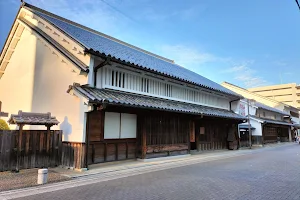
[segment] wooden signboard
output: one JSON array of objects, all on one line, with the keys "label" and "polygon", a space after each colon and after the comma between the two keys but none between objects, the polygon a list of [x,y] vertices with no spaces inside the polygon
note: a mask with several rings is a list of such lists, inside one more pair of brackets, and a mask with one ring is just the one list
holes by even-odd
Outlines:
[{"label": "wooden signboard", "polygon": [[200,134],[205,134],[205,127],[200,127]]}]

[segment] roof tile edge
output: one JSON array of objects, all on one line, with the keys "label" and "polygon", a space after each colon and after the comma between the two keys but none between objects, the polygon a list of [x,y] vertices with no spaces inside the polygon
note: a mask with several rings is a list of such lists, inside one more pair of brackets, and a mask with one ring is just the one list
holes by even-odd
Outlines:
[{"label": "roof tile edge", "polygon": [[28,3],[24,2],[23,5],[24,7],[35,10],[39,12],[41,12],[52,17],[54,17],[65,22],[73,25],[86,30],[93,33],[97,34],[106,38],[114,41],[127,46],[134,49],[150,55],[162,60],[175,64],[174,60],[172,60],[156,54],[143,49],[130,44],[113,37],[95,30],[80,24],[62,17],[47,11],[32,5]]}]

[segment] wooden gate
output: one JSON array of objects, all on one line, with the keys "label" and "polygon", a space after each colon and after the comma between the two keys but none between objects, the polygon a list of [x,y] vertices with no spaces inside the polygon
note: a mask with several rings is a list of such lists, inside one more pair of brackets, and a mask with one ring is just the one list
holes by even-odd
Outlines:
[{"label": "wooden gate", "polygon": [[20,164],[20,169],[38,168],[45,167],[53,167],[57,166],[61,164],[62,140],[62,131],[56,130],[50,131],[50,135],[48,135],[46,130],[23,130],[21,142],[21,147],[20,152],[18,157],[17,154],[17,150],[19,139],[19,130],[0,130],[0,171],[4,171],[15,170],[18,159]]}]

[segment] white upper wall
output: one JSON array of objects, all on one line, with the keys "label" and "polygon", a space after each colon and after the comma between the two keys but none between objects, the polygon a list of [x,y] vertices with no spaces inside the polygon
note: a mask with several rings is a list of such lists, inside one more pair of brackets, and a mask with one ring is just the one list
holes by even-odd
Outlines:
[{"label": "white upper wall", "polygon": [[[2,102],[3,111],[15,114],[20,110],[27,112],[38,112],[42,113],[49,112],[59,120],[60,124],[51,129],[62,129],[64,133],[63,141],[81,142],[85,142],[84,133],[84,112],[87,108],[84,105],[83,100],[72,96],[66,92],[69,86],[76,82],[82,84],[87,84],[87,76],[80,75],[73,70],[77,66],[72,66],[63,55],[54,48],[36,33],[27,27],[23,32],[6,69],[4,74],[0,80],[0,99]],[[24,129],[47,129],[43,126],[25,126]],[[11,124],[10,129],[17,128]]]},{"label": "white upper wall", "polygon": [[229,110],[229,99],[223,96],[207,92],[207,91],[189,87],[182,84],[178,84],[167,79],[160,78],[154,77],[154,75],[144,73],[114,66],[104,66],[98,70],[97,75],[97,79],[96,83],[98,88],[107,88],[129,92],[146,95],[173,100],[186,102],[196,104],[213,107],[225,109]]},{"label": "white upper wall", "polygon": [[[243,116],[248,116],[248,103],[246,99],[241,99],[243,100],[237,101],[232,103],[232,109],[234,112]],[[256,115],[257,107],[250,103],[249,107],[249,111],[250,115]]]}]

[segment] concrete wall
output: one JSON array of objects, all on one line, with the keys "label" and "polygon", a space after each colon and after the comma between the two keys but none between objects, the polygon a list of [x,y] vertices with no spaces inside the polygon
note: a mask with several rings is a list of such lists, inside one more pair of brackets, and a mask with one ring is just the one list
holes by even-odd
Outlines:
[{"label": "concrete wall", "polygon": [[300,108],[300,103],[296,101],[299,100],[300,100],[300,96],[297,95],[297,93],[300,93],[296,83],[292,83],[288,84],[274,85],[269,86],[253,88],[248,89],[249,91],[254,92],[260,95],[271,98],[276,100],[290,105],[296,107]]},{"label": "concrete wall", "polygon": [[[64,133],[63,141],[82,142],[85,140],[83,132],[84,114],[85,108],[82,99],[74,97],[66,93],[68,86],[76,82],[83,84],[87,84],[87,77],[71,72],[70,66],[68,66],[49,48],[45,46],[43,42],[37,39],[37,37],[25,29],[3,76],[0,81],[0,99],[2,102],[2,110],[11,114],[16,114],[20,110],[27,112],[51,112],[61,123],[52,129],[62,129]],[[25,126],[24,129],[46,129],[42,126]],[[10,126],[10,128],[15,129],[15,126]]]}]

